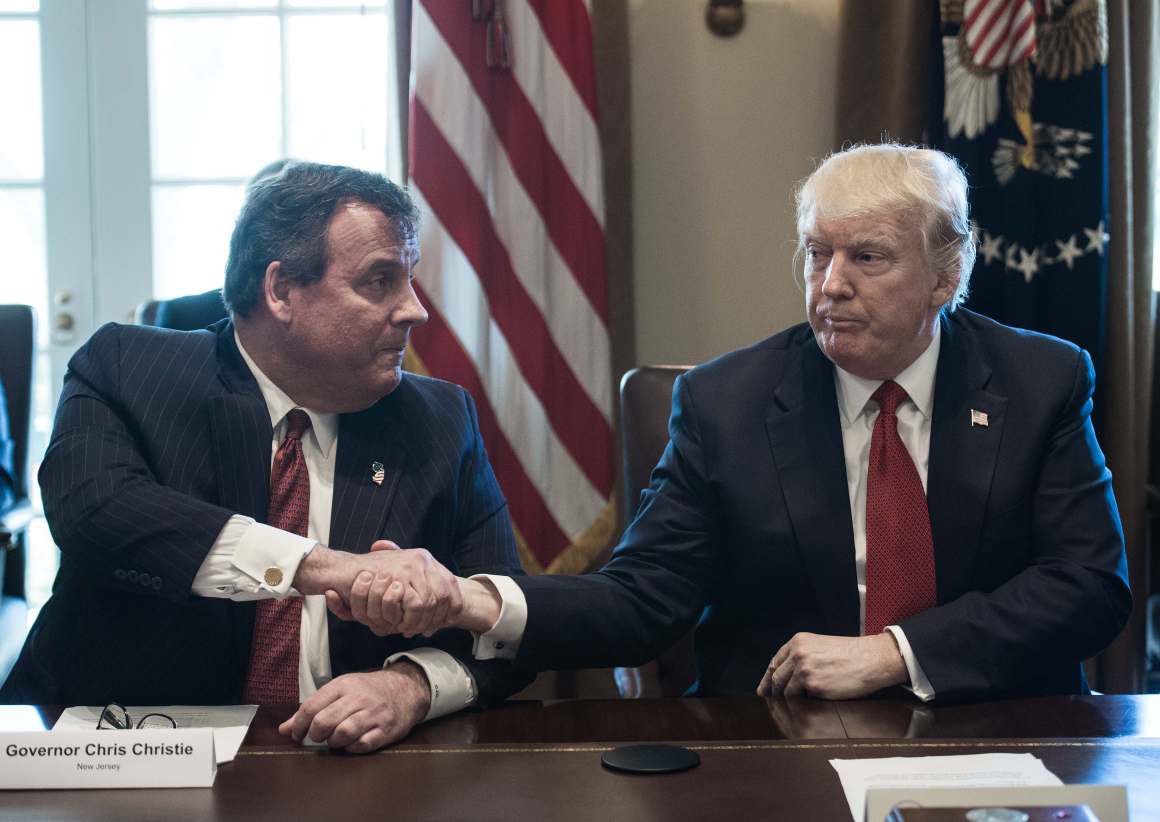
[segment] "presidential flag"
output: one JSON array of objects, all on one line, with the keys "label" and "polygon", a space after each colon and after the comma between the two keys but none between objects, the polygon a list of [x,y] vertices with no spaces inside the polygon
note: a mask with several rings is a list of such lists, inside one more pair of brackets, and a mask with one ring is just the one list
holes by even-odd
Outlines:
[{"label": "presidential flag", "polygon": [[412,347],[427,372],[468,387],[477,402],[481,432],[513,518],[522,560],[528,570],[580,570],[614,535],[612,385],[605,264],[603,185],[589,0],[418,0],[413,5],[409,167],[411,192],[422,212],[418,289],[432,319],[412,336]]},{"label": "presidential flag", "polygon": [[943,0],[940,5],[941,83],[936,83],[930,143],[958,157],[968,175],[972,213],[980,238],[968,306],[1005,323],[1054,334],[1086,347],[1099,367],[1104,352],[1108,227],[1108,191],[1106,69],[1108,41],[1104,0]]}]

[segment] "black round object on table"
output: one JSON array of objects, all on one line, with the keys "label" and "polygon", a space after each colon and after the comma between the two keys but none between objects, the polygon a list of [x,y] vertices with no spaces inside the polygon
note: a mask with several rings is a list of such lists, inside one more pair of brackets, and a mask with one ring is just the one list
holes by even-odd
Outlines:
[{"label": "black round object on table", "polygon": [[690,769],[700,764],[700,756],[690,749],[678,746],[657,744],[623,746],[606,752],[601,757],[603,766],[612,770],[628,773],[641,774],[657,774],[678,772]]}]

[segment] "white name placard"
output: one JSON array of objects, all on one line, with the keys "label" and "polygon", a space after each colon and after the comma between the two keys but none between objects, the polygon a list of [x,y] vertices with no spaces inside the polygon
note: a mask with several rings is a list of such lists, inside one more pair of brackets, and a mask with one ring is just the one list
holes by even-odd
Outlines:
[{"label": "white name placard", "polygon": [[192,729],[108,730],[97,731],[0,733],[0,789],[144,788],[149,787],[212,787],[216,773],[213,731],[209,728]]}]

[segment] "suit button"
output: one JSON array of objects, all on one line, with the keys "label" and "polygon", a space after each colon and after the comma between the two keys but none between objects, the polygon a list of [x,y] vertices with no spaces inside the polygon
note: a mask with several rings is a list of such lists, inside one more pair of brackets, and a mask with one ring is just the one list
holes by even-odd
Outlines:
[{"label": "suit button", "polygon": [[495,649],[497,650],[501,650],[505,648],[505,643],[501,641],[499,641],[495,643]]},{"label": "suit button", "polygon": [[124,581],[126,578],[126,573],[124,569],[116,569],[114,572],[114,576],[116,580],[120,581]]},{"label": "suit button", "polygon": [[145,587],[150,587],[152,578],[149,574],[145,573],[141,573],[139,577],[139,582]]},{"label": "suit button", "polygon": [[267,585],[271,587],[277,587],[283,580],[283,573],[281,569],[276,567],[270,567],[265,570],[264,575],[264,580]]},{"label": "suit button", "polygon": [[126,579],[130,582],[136,582],[138,579],[138,572],[134,570],[129,570],[126,574]]},{"label": "suit button", "polygon": [[151,583],[154,590],[160,591],[162,587],[162,578],[154,576],[152,579]]}]

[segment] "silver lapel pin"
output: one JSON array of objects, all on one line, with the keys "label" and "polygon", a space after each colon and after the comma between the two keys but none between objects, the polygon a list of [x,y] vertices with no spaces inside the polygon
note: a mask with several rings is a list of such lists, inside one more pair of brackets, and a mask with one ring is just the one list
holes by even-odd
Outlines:
[{"label": "silver lapel pin", "polygon": [[971,428],[977,425],[981,427],[989,427],[989,418],[987,413],[971,408],[970,415]]},{"label": "silver lapel pin", "polygon": [[385,478],[385,469],[384,464],[378,461],[374,461],[371,467],[372,471],[371,480],[376,485],[381,486]]}]

